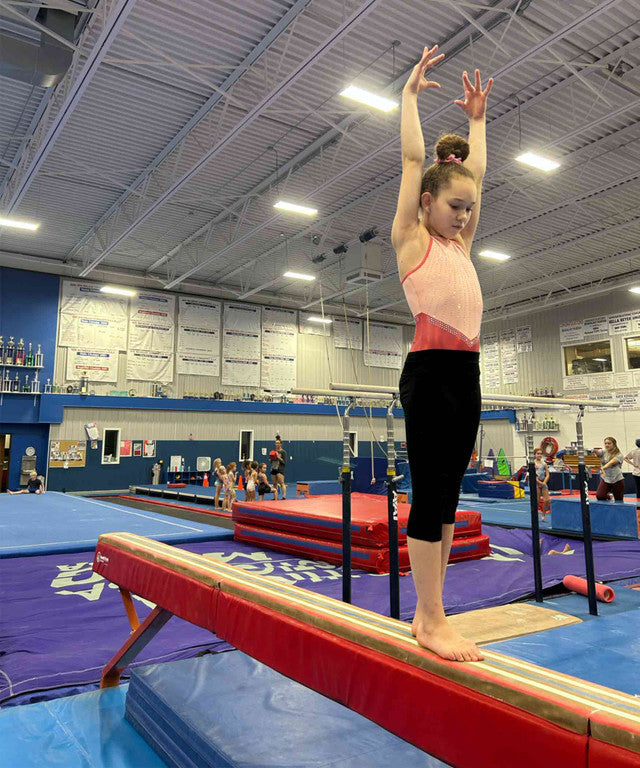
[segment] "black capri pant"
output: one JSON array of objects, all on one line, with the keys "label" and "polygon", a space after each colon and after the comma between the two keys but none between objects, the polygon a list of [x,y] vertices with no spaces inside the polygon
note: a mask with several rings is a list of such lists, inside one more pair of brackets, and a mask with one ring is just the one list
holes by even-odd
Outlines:
[{"label": "black capri pant", "polygon": [[425,350],[408,353],[399,384],[401,404],[404,410],[408,459],[412,478],[412,502],[406,535],[415,539],[436,542],[442,540],[442,524],[454,524],[461,482],[472,453],[480,420],[481,402],[479,353],[453,350]]}]

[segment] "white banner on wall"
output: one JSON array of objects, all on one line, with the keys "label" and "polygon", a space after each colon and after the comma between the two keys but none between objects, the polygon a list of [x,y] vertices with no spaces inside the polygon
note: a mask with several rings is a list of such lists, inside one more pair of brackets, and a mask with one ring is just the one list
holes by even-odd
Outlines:
[{"label": "white banner on wall", "polygon": [[[179,297],[179,310],[177,352],[184,355],[193,354],[208,357],[217,357],[219,369],[221,313],[221,302],[205,299],[194,299]],[[217,374],[204,374],[208,375],[219,375]]]},{"label": "white banner on wall", "polygon": [[175,297],[167,294],[161,294],[149,292],[141,292],[131,300],[130,309],[130,316],[128,350],[155,351],[159,352],[174,353],[174,334]]},{"label": "white banner on wall", "polygon": [[176,353],[176,373],[178,374],[207,376],[216,377],[220,375],[220,355],[212,356],[202,355],[195,353]]},{"label": "white banner on wall", "polygon": [[223,357],[222,366],[222,383],[226,385],[253,387],[260,387],[260,364],[258,361],[241,358]]},{"label": "white banner on wall", "polygon": [[224,305],[224,316],[222,342],[222,384],[226,385],[256,387],[260,387],[261,327],[261,308],[249,305],[228,303]]},{"label": "white banner on wall", "polygon": [[614,387],[617,389],[625,389],[634,387],[634,379],[633,372],[622,372],[613,374],[614,378]]},{"label": "white banner on wall", "polygon": [[562,344],[576,342],[584,341],[584,323],[581,319],[580,321],[573,321],[560,324],[560,340]]},{"label": "white banner on wall", "polygon": [[268,307],[262,307],[262,347],[261,370],[261,386],[265,389],[272,391],[284,392],[289,391],[296,386],[297,378],[296,358],[297,354],[297,316],[296,311],[279,309]]},{"label": "white banner on wall", "polygon": [[532,337],[532,326],[524,326],[516,328],[516,333],[517,353],[533,352]]},{"label": "white banner on wall", "polygon": [[173,381],[173,354],[157,352],[150,352],[134,350],[130,349],[127,354],[127,379],[131,379],[149,381],[157,381],[163,383],[169,383]]},{"label": "white banner on wall", "polygon": [[117,382],[118,360],[118,352],[90,349],[82,349],[68,348],[67,353],[66,377],[67,381],[77,381],[85,372],[90,381],[105,382]]},{"label": "white banner on wall", "polygon": [[499,389],[501,384],[500,373],[500,352],[497,332],[483,335],[481,340],[482,360],[482,366],[484,377],[484,385],[486,390]]},{"label": "white banner on wall", "polygon": [[589,390],[590,388],[589,375],[576,375],[563,378],[563,387],[564,391],[583,390]]},{"label": "white banner on wall", "polygon": [[403,362],[402,347],[402,326],[374,322],[369,322],[369,349],[364,350],[364,362],[365,366],[389,368],[400,370]]},{"label": "white banner on wall", "polygon": [[516,332],[512,329],[508,329],[500,332],[500,349],[501,371],[502,382],[505,384],[517,383],[519,379],[518,374],[518,368],[516,338]]},{"label": "white banner on wall", "polygon": [[116,295],[102,293],[98,284],[89,282],[64,280],[62,284],[62,290],[60,304],[60,313],[82,317],[93,317],[98,318],[128,320],[128,298]]},{"label": "white banner on wall", "polygon": [[95,349],[116,350],[127,350],[127,317],[104,318],[87,316],[83,317],[71,314],[60,314],[58,346],[77,347],[87,347]]},{"label": "white banner on wall", "polygon": [[324,319],[330,319],[332,323],[322,323],[310,321],[309,318],[315,317],[318,318],[322,317],[321,313],[310,313],[301,311],[299,314],[299,326],[298,326],[300,334],[306,335],[331,336],[331,327],[334,319],[333,317],[328,316]]},{"label": "white banner on wall", "polygon": [[607,316],[600,316],[598,317],[585,319],[583,324],[584,336],[584,340],[589,340],[607,336],[609,332],[609,322]]},{"label": "white banner on wall", "polygon": [[334,347],[339,348],[344,348],[356,350],[363,350],[363,321],[359,319],[350,319],[346,322],[342,319],[335,318],[333,322],[334,342]]}]

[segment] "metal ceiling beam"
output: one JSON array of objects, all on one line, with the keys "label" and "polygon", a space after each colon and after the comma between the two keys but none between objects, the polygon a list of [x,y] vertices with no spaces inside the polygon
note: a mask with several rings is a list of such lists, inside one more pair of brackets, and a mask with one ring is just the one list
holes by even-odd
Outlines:
[{"label": "metal ceiling beam", "polygon": [[[594,18],[616,5],[621,0],[607,0],[596,7],[583,14],[543,40],[538,42],[531,48],[495,72],[492,76],[498,78],[515,68],[528,59],[535,55],[566,35],[576,31],[580,26],[592,22]],[[271,217],[241,237],[234,243],[224,248],[169,282],[164,286],[169,289],[180,283],[181,280],[191,276],[215,259],[228,253],[233,247],[242,243],[254,236],[280,218],[280,214]],[[318,187],[313,192],[313,196],[317,195],[352,173],[375,157],[387,151],[399,142],[400,136],[396,135],[373,151]],[[433,112],[423,124],[439,117],[451,108],[451,104],[446,104]],[[301,200],[306,200],[312,196],[310,193]]]},{"label": "metal ceiling beam", "polygon": [[[246,114],[240,120],[229,132],[204,154],[202,158],[195,164],[163,193],[117,237],[109,245],[102,253],[80,272],[81,277],[88,275],[100,262],[145,221],[167,200],[180,190],[234,139],[284,93],[338,41],[369,14],[381,0],[366,0],[350,17],[327,37],[306,60],[299,65],[277,86]],[[185,274],[165,287],[171,287],[191,275]]]},{"label": "metal ceiling beam", "polygon": [[[142,185],[147,179],[174,150],[208,114],[212,111],[225,96],[222,92],[230,91],[241,76],[246,73],[258,59],[280,35],[304,10],[311,0],[298,0],[270,30],[260,42],[245,58],[221,84],[218,92],[213,93],[183,127],[131,184],[134,189]],[[114,203],[91,229],[83,237],[67,255],[67,259],[74,259],[80,250],[94,237],[101,226],[112,217],[128,198],[130,194],[124,194]]]},{"label": "metal ceiling beam", "polygon": [[8,187],[11,191],[9,202],[3,209],[7,214],[15,210],[24,196],[69,118],[72,114],[125,21],[134,6],[135,0],[118,0],[107,19],[99,37],[86,59],[83,69],[70,88],[60,109],[47,128],[47,133],[29,161],[29,167],[19,180],[12,180]]},{"label": "metal ceiling beam", "polygon": [[[342,137],[359,122],[368,118],[368,114],[360,112],[355,114],[351,114],[336,125],[336,129],[331,129],[307,146],[239,199],[239,203],[246,195],[259,195],[272,184],[293,171],[299,169],[305,164],[317,156],[324,148],[333,144],[338,137]],[[226,219],[226,213],[222,212],[168,252],[165,257],[150,266],[147,271],[152,271],[178,254],[182,248],[207,232],[210,227]],[[448,46],[453,46],[453,51],[466,47],[469,39],[468,30],[466,26],[458,29],[440,46],[440,50],[449,50]],[[391,92],[399,85],[404,83],[407,73],[403,71],[384,91]],[[513,0],[497,0],[494,6],[485,10],[497,12],[502,10],[500,6],[513,4]]]}]

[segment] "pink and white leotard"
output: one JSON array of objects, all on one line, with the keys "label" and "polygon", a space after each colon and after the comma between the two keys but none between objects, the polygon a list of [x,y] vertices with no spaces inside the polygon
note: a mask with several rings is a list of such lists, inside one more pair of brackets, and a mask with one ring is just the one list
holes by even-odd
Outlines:
[{"label": "pink and white leotard", "polygon": [[411,351],[438,349],[480,351],[480,330],[483,307],[482,295],[476,271],[463,245],[455,240],[431,236],[427,252],[420,263],[403,277],[402,283],[409,306],[416,322],[416,328]]}]

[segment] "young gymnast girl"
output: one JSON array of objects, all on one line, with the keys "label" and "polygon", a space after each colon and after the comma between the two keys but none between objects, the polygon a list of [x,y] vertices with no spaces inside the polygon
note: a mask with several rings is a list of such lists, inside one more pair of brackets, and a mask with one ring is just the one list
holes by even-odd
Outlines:
[{"label": "young gymnast girl", "polygon": [[548,466],[543,457],[543,450],[539,448],[535,450],[534,459],[536,474],[536,481],[538,493],[542,500],[542,520],[545,520],[550,507],[550,496],[548,488],[548,484],[550,475]]},{"label": "young gymnast girl", "polygon": [[463,73],[464,101],[455,101],[469,119],[469,139],[450,134],[441,137],[435,148],[436,161],[424,170],[425,150],[417,103],[419,93],[440,85],[425,78],[426,72],[445,57],[434,48],[424,48],[423,56],[410,75],[403,91],[401,126],[402,174],[398,203],[391,236],[398,260],[399,274],[416,324],[415,337],[400,378],[400,395],[405,417],[407,449],[412,478],[420,478],[434,448],[446,433],[456,435],[446,461],[439,466],[437,485],[415,482],[407,532],[410,560],[418,601],[412,629],[418,643],[446,659],[461,661],[480,661],[483,657],[476,644],[458,634],[446,620],[442,599],[443,584],[452,541],[461,480],[472,452],[480,417],[479,336],[482,313],[482,296],[477,276],[470,259],[470,248],[479,217],[482,180],[486,166],[485,111],[492,80],[482,89],[480,74],[476,69],[474,83]]}]

